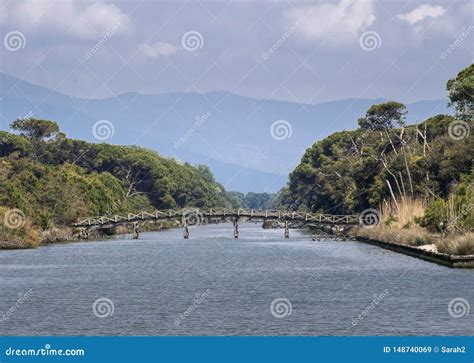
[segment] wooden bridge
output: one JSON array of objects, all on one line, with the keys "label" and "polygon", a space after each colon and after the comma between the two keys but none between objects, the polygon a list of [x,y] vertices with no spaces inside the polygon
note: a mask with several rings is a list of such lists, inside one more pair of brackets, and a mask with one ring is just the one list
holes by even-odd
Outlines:
[{"label": "wooden bridge", "polygon": [[170,221],[176,221],[184,227],[183,238],[189,238],[189,226],[211,223],[229,222],[234,224],[234,238],[238,238],[239,233],[238,228],[239,223],[247,221],[272,221],[284,224],[284,234],[287,239],[289,236],[289,224],[292,223],[300,225],[313,226],[327,225],[342,226],[351,226],[360,224],[360,220],[359,215],[337,215],[314,213],[305,213],[293,211],[240,209],[208,209],[186,208],[188,209],[168,210],[157,210],[152,213],[143,211],[138,213],[129,213],[125,215],[118,215],[91,217],[79,220],[73,226],[80,229],[82,238],[87,238],[90,230],[97,229],[108,229],[120,225],[129,224],[133,224],[133,234],[134,238],[138,238],[139,232],[139,223],[147,221],[165,222]]}]

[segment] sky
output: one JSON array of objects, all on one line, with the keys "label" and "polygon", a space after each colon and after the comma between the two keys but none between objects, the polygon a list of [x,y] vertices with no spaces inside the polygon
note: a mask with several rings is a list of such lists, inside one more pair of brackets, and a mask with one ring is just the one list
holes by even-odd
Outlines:
[{"label": "sky", "polygon": [[347,98],[386,98],[408,103],[421,100],[445,98],[445,81],[472,62],[474,49],[474,1],[429,1],[425,0],[389,1],[362,0],[286,1],[144,1],[0,0],[0,32],[4,43],[0,50],[0,72],[70,95],[91,98],[111,97],[128,92],[155,94],[170,92],[199,92],[226,91],[250,97],[309,103],[316,103]]}]

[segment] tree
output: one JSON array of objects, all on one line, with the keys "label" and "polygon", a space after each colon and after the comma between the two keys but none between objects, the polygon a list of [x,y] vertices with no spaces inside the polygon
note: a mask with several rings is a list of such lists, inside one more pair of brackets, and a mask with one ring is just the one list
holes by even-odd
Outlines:
[{"label": "tree", "polygon": [[31,148],[30,142],[24,138],[4,131],[0,131],[0,157],[7,156],[17,151],[21,156],[27,156]]},{"label": "tree", "polygon": [[364,129],[377,130],[390,129],[394,127],[394,123],[398,124],[399,126],[403,126],[405,123],[406,109],[405,105],[397,102],[390,101],[388,102],[371,106],[367,112],[365,117],[358,120],[359,126]]},{"label": "tree", "polygon": [[470,66],[459,72],[455,78],[447,81],[447,86],[448,96],[450,100],[449,105],[454,107],[457,111],[456,116],[462,120],[468,121],[474,117],[474,64],[471,64]]},{"label": "tree", "polygon": [[57,123],[53,121],[36,119],[37,118],[21,118],[14,121],[10,126],[14,130],[20,132],[20,135],[24,136],[29,139],[33,142],[46,141],[51,139],[55,139],[59,134],[59,127]]},{"label": "tree", "polygon": [[27,138],[31,142],[32,148],[32,158],[36,161],[39,155],[45,154],[44,146],[43,143],[51,140],[55,141],[59,135],[64,135],[60,133],[58,124],[55,122],[47,120],[42,120],[34,118],[21,118],[14,121],[10,126],[14,130],[20,133],[20,136]]}]

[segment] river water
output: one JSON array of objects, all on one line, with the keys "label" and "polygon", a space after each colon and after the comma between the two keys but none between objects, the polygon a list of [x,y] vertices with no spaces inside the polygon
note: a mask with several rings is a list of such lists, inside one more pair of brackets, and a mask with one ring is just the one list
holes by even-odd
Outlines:
[{"label": "river water", "polygon": [[121,236],[111,240],[51,245],[32,250],[0,251],[0,335],[474,335],[474,270],[451,269],[359,242],[313,242],[303,231],[291,230],[290,239],[284,239],[282,230],[262,230],[259,225],[247,224],[240,226],[240,239],[232,239],[232,226],[227,224],[192,227],[190,240],[184,240],[180,229],[140,234],[138,241]]}]

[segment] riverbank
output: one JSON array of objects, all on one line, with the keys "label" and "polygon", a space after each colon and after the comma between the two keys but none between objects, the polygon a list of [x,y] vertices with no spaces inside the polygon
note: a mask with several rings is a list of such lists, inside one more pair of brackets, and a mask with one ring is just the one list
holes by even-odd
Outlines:
[{"label": "riverbank", "polygon": [[453,268],[474,268],[474,255],[455,255],[437,252],[431,249],[424,248],[424,246],[412,246],[399,243],[382,241],[360,236],[354,237],[357,241],[366,243],[380,247],[385,249],[404,254],[427,261]]},{"label": "riverbank", "polygon": [[[51,244],[59,243],[82,242],[92,241],[112,237],[118,235],[122,235],[133,234],[130,229],[123,225],[115,228],[100,230],[94,230],[90,232],[87,239],[81,238],[79,231],[74,228],[66,226],[54,227],[41,231],[34,229],[30,226],[27,227],[27,238],[22,238],[21,236],[12,234],[5,235],[11,240],[0,240],[0,250],[30,249]],[[174,228],[176,227],[175,223],[169,222],[163,222],[157,223],[151,222],[140,225],[140,232],[152,232]]]},{"label": "riverbank", "polygon": [[388,227],[382,224],[371,228],[357,228],[348,233],[353,239],[414,257],[428,261],[455,268],[474,268],[474,233],[468,233],[457,235],[446,236],[431,234],[419,227],[404,228]]}]

